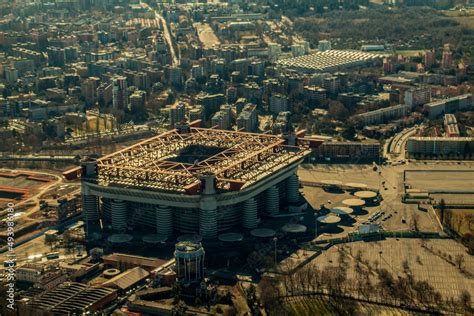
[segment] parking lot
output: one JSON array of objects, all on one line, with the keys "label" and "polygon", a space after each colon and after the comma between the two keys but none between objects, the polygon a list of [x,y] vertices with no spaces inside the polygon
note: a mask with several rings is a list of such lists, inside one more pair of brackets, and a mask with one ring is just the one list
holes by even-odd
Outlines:
[{"label": "parking lot", "polygon": [[[329,191],[315,185],[328,180],[336,180],[342,183],[354,182],[366,184],[369,189],[379,190],[382,200],[379,205],[364,207],[366,214],[353,215],[354,222],[341,221],[338,225],[318,231],[322,234],[319,238],[332,238],[346,236],[349,232],[356,231],[361,224],[369,222],[369,218],[378,211],[384,213],[373,222],[380,224],[385,231],[405,231],[417,230],[427,232],[437,232],[441,230],[438,221],[433,213],[419,210],[416,204],[405,204],[400,201],[404,192],[403,187],[403,171],[408,170],[433,170],[442,169],[451,170],[455,173],[463,173],[458,170],[474,170],[471,163],[442,163],[438,164],[430,163],[409,163],[395,166],[387,165],[381,166],[374,172],[372,165],[327,165],[323,164],[313,165],[305,165],[299,169],[298,174],[303,183],[314,183],[314,185],[305,185],[302,190],[307,200],[313,208],[319,210],[322,205],[329,204],[339,207],[344,199],[353,198],[350,192],[344,191]],[[432,172],[420,172],[416,180],[422,183],[424,175]],[[466,179],[465,174],[462,179]],[[434,180],[425,180],[429,182]]]},{"label": "parking lot", "polygon": [[[424,241],[427,247],[422,247],[423,240],[417,239],[398,239],[390,238],[385,240],[373,242],[355,242],[342,245],[334,246],[314,259],[311,263],[322,269],[326,266],[338,266],[339,248],[344,247],[349,259],[348,278],[353,280],[357,278],[355,267],[355,258],[359,250],[363,260],[367,260],[372,269],[382,268],[387,269],[394,277],[405,275],[403,262],[406,260],[409,271],[416,281],[426,281],[442,294],[443,298],[458,298],[462,291],[466,290],[474,297],[474,279],[461,272],[459,268],[449,262],[449,255],[452,259],[461,254],[465,260],[464,266],[468,274],[474,274],[474,257],[466,254],[465,248],[454,240],[432,240]],[[378,281],[376,275],[372,275],[374,285]]]},{"label": "parking lot", "polygon": [[470,169],[451,170],[447,169],[445,170],[407,170],[405,173],[405,182],[413,188],[426,190],[431,193],[443,192],[462,193],[474,193],[474,170]]}]

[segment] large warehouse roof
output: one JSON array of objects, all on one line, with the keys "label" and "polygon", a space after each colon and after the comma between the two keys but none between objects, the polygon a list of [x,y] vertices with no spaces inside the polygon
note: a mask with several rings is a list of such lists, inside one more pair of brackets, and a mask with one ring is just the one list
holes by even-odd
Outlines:
[{"label": "large warehouse roof", "polygon": [[334,70],[367,65],[374,61],[382,58],[384,54],[347,50],[330,50],[322,52],[317,52],[313,54],[280,60],[276,62],[276,64],[287,68],[308,72],[319,72],[334,71]]},{"label": "large warehouse roof", "polygon": [[112,186],[127,187],[145,190],[155,190],[193,194],[200,192],[201,188],[201,175],[212,174],[216,176],[216,187],[220,190],[239,190],[256,182],[271,174],[300,160],[310,152],[306,146],[299,145],[293,146],[286,145],[286,140],[274,135],[189,127],[187,131],[172,130],[151,138],[102,158],[98,160],[97,171],[98,175],[97,184],[104,186]]},{"label": "large warehouse roof", "polygon": [[29,310],[42,311],[57,315],[61,314],[65,315],[90,310],[95,311],[96,308],[100,308],[117,297],[116,290],[105,287],[90,287],[80,283],[69,282],[62,284],[50,291],[42,295],[28,304]]}]

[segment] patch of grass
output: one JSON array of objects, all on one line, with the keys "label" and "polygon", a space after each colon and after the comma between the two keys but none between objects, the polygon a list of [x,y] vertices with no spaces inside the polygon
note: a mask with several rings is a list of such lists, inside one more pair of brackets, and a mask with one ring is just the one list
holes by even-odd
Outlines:
[{"label": "patch of grass", "polygon": [[420,55],[418,54],[424,54],[424,50],[397,50],[396,53],[397,54],[401,55],[405,57],[415,57]]},{"label": "patch of grass", "polygon": [[305,297],[300,297],[296,298],[289,299],[285,305],[284,303],[284,308],[287,315],[334,315],[336,312],[331,306],[328,300],[320,297],[311,297],[313,298]]}]

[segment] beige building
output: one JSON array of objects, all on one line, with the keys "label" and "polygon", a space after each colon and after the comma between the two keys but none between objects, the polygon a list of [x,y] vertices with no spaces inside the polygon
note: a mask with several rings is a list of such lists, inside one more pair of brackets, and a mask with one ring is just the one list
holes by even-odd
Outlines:
[{"label": "beige building", "polygon": [[323,159],[327,161],[338,160],[351,160],[355,162],[358,161],[378,161],[381,153],[380,144],[376,142],[365,143],[359,142],[325,142],[322,144],[313,151],[313,155],[316,159],[321,160]]},{"label": "beige building", "polygon": [[411,107],[409,105],[401,104],[399,105],[391,106],[373,111],[357,115],[355,116],[365,124],[363,125],[371,125],[380,124],[392,120],[401,118],[408,115],[410,111]]},{"label": "beige building", "polygon": [[409,158],[420,159],[468,159],[470,160],[474,158],[474,137],[410,137],[407,142],[407,152]]},{"label": "beige building", "polygon": [[49,290],[64,282],[68,280],[69,276],[62,268],[55,264],[47,264],[49,265],[31,263],[21,267],[17,269],[16,273],[16,277],[17,281],[22,282],[32,283],[33,287],[45,290]]}]

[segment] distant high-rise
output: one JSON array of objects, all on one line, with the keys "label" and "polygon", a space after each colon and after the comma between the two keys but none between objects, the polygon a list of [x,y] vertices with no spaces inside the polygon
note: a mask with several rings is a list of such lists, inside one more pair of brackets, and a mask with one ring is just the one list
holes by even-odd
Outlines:
[{"label": "distant high-rise", "polygon": [[230,105],[226,104],[220,107],[220,111],[214,114],[214,115],[211,120],[211,126],[216,126],[220,129],[225,130],[229,129],[231,125],[232,108]]},{"label": "distant high-rise", "polygon": [[306,53],[305,45],[303,44],[293,44],[291,47],[292,56],[295,57],[297,57],[305,55]]},{"label": "distant high-rise", "polygon": [[318,50],[323,52],[329,50],[331,50],[331,45],[330,41],[326,40],[320,40],[318,43]]},{"label": "distant high-rise", "polygon": [[442,58],[442,68],[445,69],[451,69],[453,65],[453,61],[451,48],[450,44],[445,44],[444,46]]},{"label": "distant high-rise", "polygon": [[133,112],[133,110],[138,111],[142,111],[145,109],[146,97],[146,92],[141,90],[136,90],[130,97],[130,105]]},{"label": "distant high-rise", "polygon": [[283,112],[288,110],[287,98],[283,95],[279,94],[275,94],[269,97],[269,109],[271,113],[278,114],[279,112]]},{"label": "distant high-rise", "polygon": [[126,109],[128,106],[128,89],[127,78],[122,76],[118,76],[114,78],[113,78],[112,82],[113,88],[113,108],[116,109]]},{"label": "distant high-rise", "polygon": [[49,47],[47,48],[48,62],[49,66],[58,67],[64,67],[65,63],[65,50],[61,48],[53,47]]},{"label": "distant high-rise", "polygon": [[387,57],[383,59],[383,67],[384,73],[392,73],[394,69],[394,65],[390,58]]},{"label": "distant high-rise", "polygon": [[226,99],[224,95],[222,94],[215,94],[211,95],[207,94],[202,94],[197,96],[196,97],[196,103],[200,105],[202,105],[204,112],[204,116],[206,120],[210,118],[213,114],[219,110],[221,105],[226,103]]},{"label": "distant high-rise", "polygon": [[13,67],[8,67],[5,71],[5,77],[7,82],[11,83],[15,83],[19,78],[19,73],[17,69]]},{"label": "distant high-rise", "polygon": [[198,120],[202,120],[204,119],[204,115],[202,107],[198,106],[199,107],[194,108],[189,111],[189,121],[192,122]]},{"label": "distant high-rise", "polygon": [[182,84],[183,83],[182,70],[180,67],[173,66],[169,68],[169,80],[170,84],[176,87],[180,87]]},{"label": "distant high-rise", "polygon": [[413,88],[406,91],[405,90],[404,97],[404,103],[413,107],[426,104],[427,103],[431,101],[431,89],[428,87],[421,87],[417,88]]},{"label": "distant high-rise", "polygon": [[170,115],[169,113],[170,122],[171,126],[175,127],[174,126],[182,121],[184,121],[186,117],[185,116],[186,108],[184,104],[182,103],[178,103],[173,105],[170,109]]},{"label": "distant high-rise", "polygon": [[325,78],[323,81],[323,86],[329,93],[335,95],[338,91],[339,93],[340,85],[340,78],[339,78],[336,76],[330,76],[332,77]]},{"label": "distant high-rise", "polygon": [[239,115],[237,119],[237,125],[239,129],[243,129],[243,131],[248,132],[254,132],[258,127],[258,118],[256,109],[256,105],[254,104],[249,103],[244,107],[242,111]]},{"label": "distant high-rise", "polygon": [[429,69],[434,65],[435,61],[435,53],[434,49],[430,49],[432,50],[427,50],[425,53],[424,60],[424,64],[426,69]]},{"label": "distant high-rise", "polygon": [[269,43],[268,46],[268,53],[270,60],[275,61],[273,60],[278,60],[279,56],[280,56],[282,51],[281,49],[281,45],[277,43]]},{"label": "distant high-rise", "polygon": [[68,63],[75,62],[78,58],[78,51],[77,47],[69,46],[64,49],[65,58],[65,62]]},{"label": "distant high-rise", "polygon": [[204,76],[204,68],[200,65],[194,65],[191,69],[191,76],[196,79],[200,78]]}]

